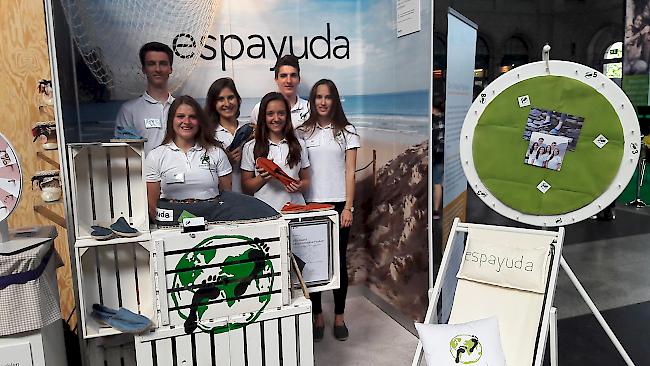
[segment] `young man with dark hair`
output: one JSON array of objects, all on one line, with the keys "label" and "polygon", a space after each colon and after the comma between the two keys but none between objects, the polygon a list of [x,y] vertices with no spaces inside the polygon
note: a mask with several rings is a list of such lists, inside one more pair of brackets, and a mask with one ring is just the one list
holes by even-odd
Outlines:
[{"label": "young man with dark hair", "polygon": [[[298,58],[293,55],[285,55],[277,60],[274,69],[275,76],[274,79],[280,92],[289,103],[291,110],[291,119],[294,129],[301,125],[309,116],[309,103],[298,96],[298,86],[300,83],[300,70]],[[257,103],[251,113],[251,123],[256,124],[259,110],[260,103]]]},{"label": "young man with dark hair", "polygon": [[124,103],[117,115],[115,135],[119,138],[124,130],[132,132],[147,139],[144,146],[145,154],[161,144],[166,132],[166,121],[169,108],[174,99],[169,92],[168,85],[168,79],[172,72],[173,52],[167,45],[159,42],[148,42],[140,48],[139,56],[143,72],[147,80],[147,87],[145,93],[137,98]]}]

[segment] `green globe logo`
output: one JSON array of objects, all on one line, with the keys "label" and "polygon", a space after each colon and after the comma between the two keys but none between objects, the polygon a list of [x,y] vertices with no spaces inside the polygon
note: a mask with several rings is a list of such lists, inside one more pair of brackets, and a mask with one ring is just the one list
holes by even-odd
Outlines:
[{"label": "green globe logo", "polygon": [[[179,316],[185,320],[184,327],[187,334],[192,333],[198,327],[201,331],[218,334],[243,327],[255,321],[261,314],[270,301],[274,280],[274,272],[273,265],[268,254],[269,250],[268,246],[260,240],[238,235],[215,235],[205,239],[195,246],[192,251],[183,255],[176,265],[170,293],[170,297]],[[231,323],[224,325],[210,327],[200,322],[212,304],[226,302],[228,307],[233,307],[244,295],[253,283],[258,292],[259,309],[250,313],[243,323]],[[234,256],[228,256],[224,259],[218,259],[219,248],[214,241],[223,239],[233,239],[244,242],[238,246],[243,248],[241,254]],[[188,309],[183,304],[188,304],[188,292],[191,293],[191,304]]]},{"label": "green globe logo", "polygon": [[469,335],[461,334],[462,335],[457,335],[450,340],[450,352],[455,361],[456,364],[469,365],[477,363],[481,358],[483,354],[482,346],[477,337],[473,335]]}]

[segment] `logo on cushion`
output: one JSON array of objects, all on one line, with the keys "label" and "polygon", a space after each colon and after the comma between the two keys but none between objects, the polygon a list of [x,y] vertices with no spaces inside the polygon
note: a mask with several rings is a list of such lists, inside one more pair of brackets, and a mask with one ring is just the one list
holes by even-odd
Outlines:
[{"label": "logo on cushion", "polygon": [[477,336],[472,335],[460,334],[452,338],[450,342],[450,352],[456,364],[463,365],[469,365],[477,363],[481,358],[483,354],[482,346]]}]

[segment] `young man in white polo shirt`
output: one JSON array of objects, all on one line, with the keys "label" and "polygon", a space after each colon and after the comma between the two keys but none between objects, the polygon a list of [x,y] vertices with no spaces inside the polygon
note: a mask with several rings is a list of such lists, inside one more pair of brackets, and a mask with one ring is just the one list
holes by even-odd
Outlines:
[{"label": "young man in white polo shirt", "polygon": [[[294,130],[309,118],[309,102],[299,97],[298,92],[298,87],[300,83],[300,70],[298,58],[293,55],[285,55],[277,60],[274,69],[275,77],[274,79],[278,87],[278,91],[283,95],[288,102],[290,107],[291,119]],[[251,113],[251,117],[250,122],[256,125],[259,111],[260,103],[258,102],[254,107]]]},{"label": "young man in white polo shirt", "polygon": [[116,122],[116,136],[119,135],[118,126],[130,130],[147,139],[144,146],[145,155],[161,144],[166,132],[166,122],[169,108],[174,99],[169,92],[168,85],[168,79],[172,72],[173,52],[167,45],[159,42],[149,42],[141,47],[139,54],[142,70],[147,79],[147,89],[142,96],[124,103],[117,115]]}]

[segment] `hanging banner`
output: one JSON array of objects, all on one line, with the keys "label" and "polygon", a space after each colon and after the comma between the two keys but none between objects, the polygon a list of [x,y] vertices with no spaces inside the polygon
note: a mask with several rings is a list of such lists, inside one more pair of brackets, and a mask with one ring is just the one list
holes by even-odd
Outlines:
[{"label": "hanging banner", "polygon": [[[272,69],[278,56],[292,54],[300,59],[300,82],[297,94],[306,99],[313,84],[323,77],[336,82],[347,118],[354,126],[362,141],[357,153],[355,208],[347,259],[347,265],[351,284],[367,286],[373,294],[410,319],[422,319],[426,308],[429,283],[428,212],[428,156],[431,107],[430,83],[431,65],[431,3],[422,2],[419,11],[411,13],[420,24],[421,31],[396,38],[395,0],[378,0],[361,4],[355,1],[301,0],[239,1],[218,1],[218,5],[201,16],[202,21],[213,20],[206,26],[161,23],[155,12],[166,12],[165,8],[152,8],[146,24],[142,25],[141,14],[132,14],[139,22],[111,21],[123,17],[124,9],[105,3],[96,19],[66,18],[77,27],[70,27],[80,35],[93,34],[93,27],[101,26],[101,34],[137,34],[139,38],[126,40],[107,36],[103,38],[112,47],[117,41],[128,57],[116,57],[113,53],[101,51],[108,46],[100,43],[88,45],[86,58],[69,61],[76,69],[79,87],[77,105],[64,106],[64,123],[68,130],[80,134],[76,139],[85,142],[106,140],[112,136],[116,114],[125,101],[144,91],[147,82],[139,69],[138,50],[142,42],[154,40],[168,44],[174,52],[173,95],[189,94],[203,104],[209,87],[216,79],[227,76],[234,80],[242,99],[239,120],[248,121],[254,105],[268,92],[277,90]],[[113,70],[131,68],[130,78],[117,79],[117,71],[110,74],[114,84],[130,85],[129,90],[102,84],[89,73],[102,65]],[[102,57],[101,64],[86,64],[91,57]],[[65,1],[71,8],[81,2]],[[67,142],[77,142],[74,138],[66,136]],[[156,23],[147,29],[149,20]]]},{"label": "hanging banner", "polygon": [[474,68],[478,26],[456,11],[450,8],[448,13],[446,94],[445,103],[445,133],[443,191],[443,249],[454,218],[458,217],[465,222],[467,202],[467,182],[461,166],[460,155],[460,132],[466,115],[472,102],[474,79]]},{"label": "hanging banner", "polygon": [[625,92],[635,106],[641,106],[650,105],[650,97],[649,93],[650,83],[650,0],[644,0],[638,1],[630,0],[626,0],[625,33],[624,39],[623,62],[623,88]]}]

